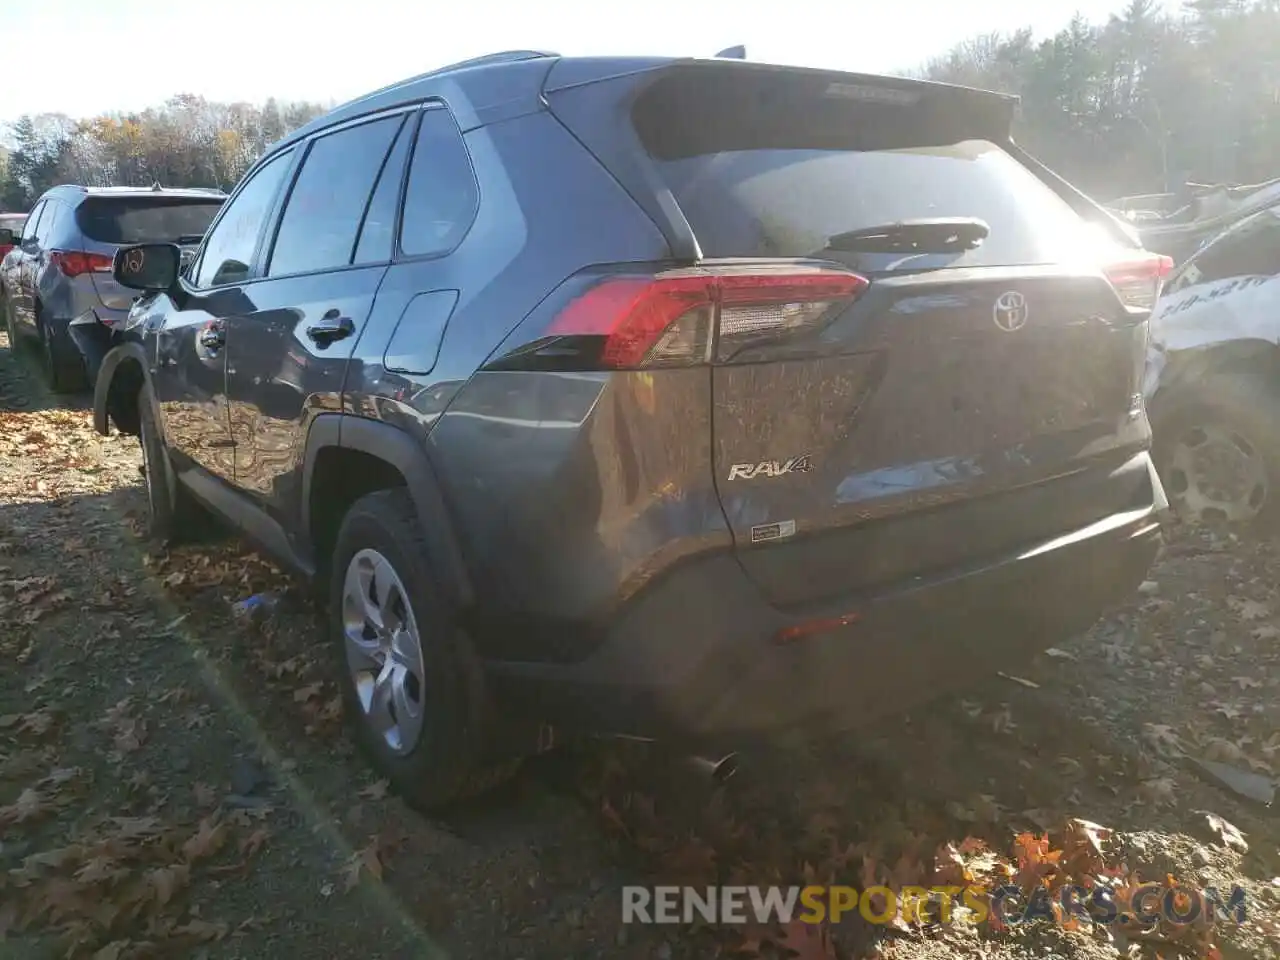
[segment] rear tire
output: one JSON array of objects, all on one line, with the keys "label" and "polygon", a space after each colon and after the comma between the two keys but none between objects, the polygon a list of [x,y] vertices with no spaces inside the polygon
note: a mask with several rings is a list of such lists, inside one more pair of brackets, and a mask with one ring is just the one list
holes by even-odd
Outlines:
[{"label": "rear tire", "polygon": [[1254,525],[1268,532],[1280,529],[1280,391],[1266,379],[1255,374],[1212,374],[1163,402],[1157,402],[1152,412],[1154,458],[1172,508],[1183,521],[1194,523],[1224,523]]},{"label": "rear tire", "polygon": [[148,506],[148,535],[157,542],[167,546],[176,545],[193,538],[204,528],[207,517],[203,509],[177,478],[159,433],[154,416],[150,388],[145,386],[137,392],[139,438],[143,459],[143,474]]},{"label": "rear tire", "polygon": [[345,711],[356,741],[374,765],[411,804],[430,812],[493,788],[516,772],[520,759],[488,764],[483,759],[490,716],[481,668],[427,562],[427,542],[408,492],[398,488],[375,492],[359,499],[347,512],[337,536],[330,578],[329,619],[340,671]]}]

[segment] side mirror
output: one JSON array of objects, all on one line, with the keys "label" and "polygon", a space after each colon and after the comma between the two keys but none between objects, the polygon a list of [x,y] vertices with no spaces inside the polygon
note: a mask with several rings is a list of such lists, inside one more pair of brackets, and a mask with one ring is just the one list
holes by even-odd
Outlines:
[{"label": "side mirror", "polygon": [[181,267],[181,249],[177,244],[159,243],[148,243],[122,247],[116,252],[113,263],[112,276],[117,282],[126,287],[146,292],[167,292],[173,289],[177,282]]},{"label": "side mirror", "polygon": [[17,244],[19,238],[15,235],[12,229],[6,228],[0,228],[0,246],[13,246]]}]

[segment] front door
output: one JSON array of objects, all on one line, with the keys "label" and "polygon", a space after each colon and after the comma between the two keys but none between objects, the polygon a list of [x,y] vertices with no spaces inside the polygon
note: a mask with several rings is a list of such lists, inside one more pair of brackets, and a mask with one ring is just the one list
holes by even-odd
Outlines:
[{"label": "front door", "polygon": [[231,428],[236,446],[236,485],[259,500],[259,505],[284,522],[289,505],[296,502],[307,431],[316,413],[340,411],[343,382],[349,360],[391,258],[391,230],[408,141],[401,112],[339,129],[311,141],[283,207],[262,280],[253,286],[254,310],[229,321],[227,381]]},{"label": "front door", "polygon": [[229,483],[235,479],[234,441],[230,427],[226,395],[227,333],[234,319],[256,313],[257,287],[255,257],[280,188],[291,165],[291,153],[280,154],[258,169],[227,203],[208,234],[200,254],[175,301],[163,294],[143,323],[146,335],[154,338],[155,356],[152,381],[160,412],[162,428],[179,471],[192,464]]}]

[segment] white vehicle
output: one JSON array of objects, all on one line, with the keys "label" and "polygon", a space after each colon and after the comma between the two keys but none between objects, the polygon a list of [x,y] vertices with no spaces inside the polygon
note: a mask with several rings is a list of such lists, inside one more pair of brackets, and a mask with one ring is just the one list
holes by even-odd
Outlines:
[{"label": "white vehicle", "polygon": [[1144,388],[1153,429],[1156,461],[1172,506],[1186,519],[1260,524],[1280,529],[1280,203],[1237,222],[1199,250],[1170,276],[1152,316],[1150,345]]}]

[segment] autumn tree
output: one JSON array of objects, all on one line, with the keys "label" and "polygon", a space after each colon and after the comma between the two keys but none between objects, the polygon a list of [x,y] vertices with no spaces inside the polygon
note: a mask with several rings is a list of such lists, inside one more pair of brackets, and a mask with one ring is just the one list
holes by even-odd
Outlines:
[{"label": "autumn tree", "polygon": [[1029,31],[984,35],[963,42],[917,71],[929,78],[1018,94],[1022,100],[1014,135],[1030,150],[1084,188],[1104,198],[1120,194],[1172,190],[1185,182],[1250,182],[1280,176],[1280,40],[1280,4],[1273,0],[1194,0],[1176,14],[1163,13],[1155,0],[1130,0],[1125,9],[1102,24],[1090,24],[1078,16],[1054,36],[1035,41]]},{"label": "autumn tree", "polygon": [[233,187],[248,167],[270,144],[324,111],[323,105],[304,103],[280,103],[272,98],[263,105],[215,103],[191,94],[182,94],[155,108],[131,114],[106,114],[78,121],[56,114],[20,117],[10,130],[14,148],[0,177],[0,209],[28,210],[38,196],[56,183],[74,183],[89,186],[127,185],[144,186],[157,182],[167,186]]}]

